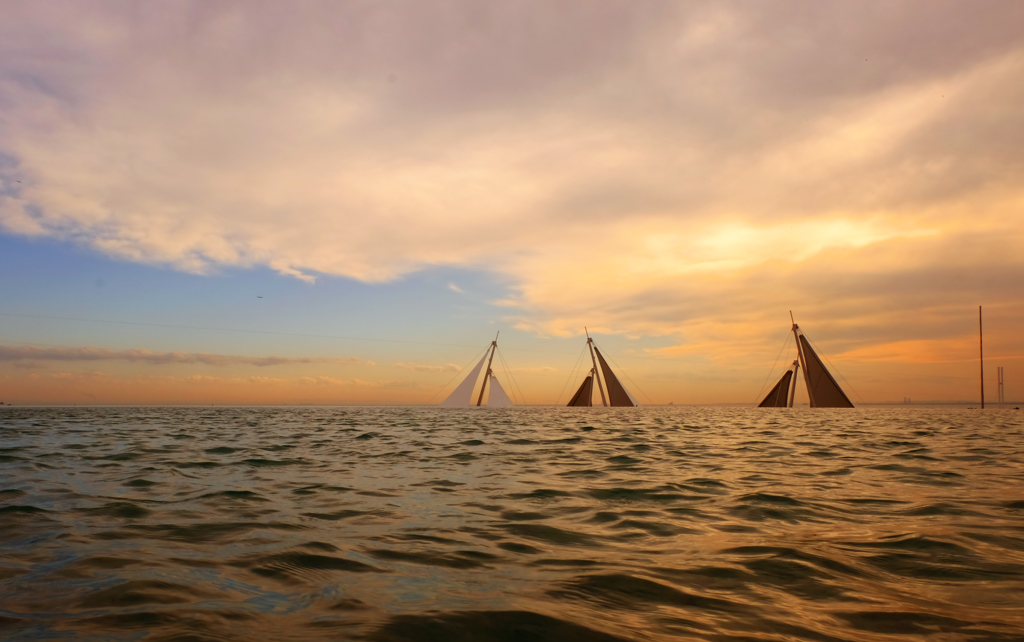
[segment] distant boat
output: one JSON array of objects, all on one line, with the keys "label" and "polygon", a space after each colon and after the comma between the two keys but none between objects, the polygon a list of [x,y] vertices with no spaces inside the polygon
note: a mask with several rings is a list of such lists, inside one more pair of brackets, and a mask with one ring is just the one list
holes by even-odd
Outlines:
[{"label": "distant boat", "polygon": [[[491,366],[494,354],[497,348],[497,335],[496,338],[485,351],[482,358],[466,377],[445,400],[441,402],[440,407],[466,407],[471,406],[508,407],[516,405],[506,393],[493,373]],[[474,403],[473,397],[485,360],[487,364],[486,371],[481,383],[479,392]],[[489,383],[490,385],[490,392],[484,404],[484,398]]]},{"label": "distant boat", "polygon": [[[588,407],[593,405],[593,388],[596,381],[603,406],[624,407],[633,407],[638,405],[635,400],[622,385],[594,343],[587,333],[587,345],[589,349],[593,367],[567,405],[569,407]],[[599,376],[598,364],[600,364],[600,374]],[[608,393],[606,398],[605,392],[606,388]]]},{"label": "distant boat", "polygon": [[815,352],[799,327],[794,321],[792,327],[798,351],[798,357],[759,405],[759,407],[792,407],[795,395],[796,380],[799,370],[803,369],[810,408],[853,408],[854,406]]}]

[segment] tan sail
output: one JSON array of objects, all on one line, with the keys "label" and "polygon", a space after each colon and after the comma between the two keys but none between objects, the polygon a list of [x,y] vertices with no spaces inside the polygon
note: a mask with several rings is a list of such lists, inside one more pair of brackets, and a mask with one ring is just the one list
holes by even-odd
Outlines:
[{"label": "tan sail", "polygon": [[775,386],[765,397],[758,407],[788,407],[789,390],[793,377],[794,369],[788,369]]},{"label": "tan sail", "polygon": [[503,389],[496,377],[492,374],[490,378],[490,390],[486,404],[489,407],[510,407],[515,405]]},{"label": "tan sail", "polygon": [[808,394],[810,407],[821,408],[853,408],[854,406],[811,347],[809,342],[794,323],[794,330],[797,335],[801,359],[803,363],[804,377]]},{"label": "tan sail", "polygon": [[609,397],[609,405],[615,407],[633,407],[637,405],[629,394],[619,381],[595,345],[594,349],[601,368],[605,384]]},{"label": "tan sail", "polygon": [[593,375],[588,375],[583,382],[580,387],[567,405],[569,407],[587,407],[592,406],[593,380]]}]

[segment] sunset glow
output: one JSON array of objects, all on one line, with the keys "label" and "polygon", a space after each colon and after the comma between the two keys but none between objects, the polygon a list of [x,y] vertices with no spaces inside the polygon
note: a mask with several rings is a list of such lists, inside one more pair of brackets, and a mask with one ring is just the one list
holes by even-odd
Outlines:
[{"label": "sunset glow", "polygon": [[0,400],[9,403],[437,403],[455,375],[501,331],[499,345],[526,403],[561,403],[587,327],[641,390],[640,403],[754,403],[788,335],[790,313],[856,392],[855,402],[974,400],[978,393],[977,306],[985,305],[987,364],[1005,367],[1008,399],[1024,398],[1024,114],[1024,5],[1013,3],[596,3],[294,4],[8,2],[0,33]]}]

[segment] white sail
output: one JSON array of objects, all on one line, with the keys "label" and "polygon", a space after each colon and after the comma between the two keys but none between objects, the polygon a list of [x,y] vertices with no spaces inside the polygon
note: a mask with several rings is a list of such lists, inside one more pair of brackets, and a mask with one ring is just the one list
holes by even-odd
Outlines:
[{"label": "white sail", "polygon": [[491,374],[490,381],[490,390],[486,406],[495,408],[504,407],[510,407],[515,405],[513,401],[509,398],[496,378]]},{"label": "white sail", "polygon": [[469,406],[472,402],[472,394],[476,386],[477,380],[487,358],[487,353],[485,353],[479,362],[470,373],[459,385],[440,405],[443,407],[460,407]]}]

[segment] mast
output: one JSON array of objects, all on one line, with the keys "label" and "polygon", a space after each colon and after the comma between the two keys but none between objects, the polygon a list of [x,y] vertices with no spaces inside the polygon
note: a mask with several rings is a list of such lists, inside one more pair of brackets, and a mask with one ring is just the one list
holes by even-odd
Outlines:
[{"label": "mast", "polygon": [[[807,381],[807,385],[809,400],[809,407],[815,407],[814,400],[809,381],[807,379],[807,369],[804,352],[800,340],[800,333],[798,325],[796,324],[791,311],[790,313],[792,324],[792,331],[793,331],[798,350],[799,366],[803,367],[805,374],[805,381]],[[794,388],[791,397],[791,405],[795,394],[795,381],[794,383]]]},{"label": "mast", "polygon": [[853,404],[839,385],[799,327],[794,322],[793,330],[797,340],[801,365],[804,373],[804,378],[808,393],[810,408],[854,408]]},{"label": "mast", "polygon": [[788,407],[792,408],[794,403],[797,377],[799,372],[799,361],[795,360],[792,365],[793,371],[793,378],[790,391],[788,403]]},{"label": "mast", "polygon": [[997,368],[997,400],[1000,407],[1004,405],[1005,398],[1004,385],[1004,368],[1001,366]]},{"label": "mast", "polygon": [[983,410],[985,406],[984,393],[984,377],[983,354],[983,343],[982,320],[982,306],[979,304],[979,351],[980,373],[980,386],[981,408]]},{"label": "mast", "polygon": [[608,406],[603,385],[601,379],[598,374],[598,369],[595,355],[594,354],[592,338],[589,337],[589,333],[585,327],[585,331],[587,335],[587,343],[592,359],[593,370],[594,376],[597,382],[602,400],[602,405],[606,407]]},{"label": "mast", "polygon": [[496,343],[500,330],[496,335],[495,339],[492,343],[490,348],[491,352],[488,360],[487,367],[480,393],[478,399],[477,406],[481,406],[483,397],[487,386],[487,383],[492,373],[491,365],[496,347]]}]

